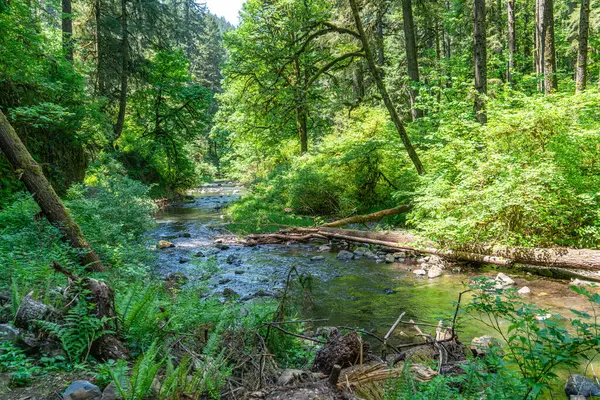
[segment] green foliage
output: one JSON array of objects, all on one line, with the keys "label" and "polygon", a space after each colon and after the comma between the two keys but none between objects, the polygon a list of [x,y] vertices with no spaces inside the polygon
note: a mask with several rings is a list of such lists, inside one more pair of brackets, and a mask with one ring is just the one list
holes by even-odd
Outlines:
[{"label": "green foliage", "polygon": [[17,347],[10,341],[5,341],[0,344],[0,372],[5,372],[10,374],[10,381],[12,386],[25,386],[30,384],[34,375],[40,372],[40,368],[34,365],[32,360],[26,356],[25,352]]},{"label": "green foliage", "polygon": [[71,362],[86,362],[89,356],[92,344],[96,340],[105,334],[107,334],[106,327],[108,320],[105,318],[100,319],[94,316],[94,304],[89,302],[86,298],[90,293],[84,290],[80,290],[76,304],[70,308],[64,318],[60,323],[45,321],[38,321],[42,329],[56,336],[59,340],[68,357]]}]

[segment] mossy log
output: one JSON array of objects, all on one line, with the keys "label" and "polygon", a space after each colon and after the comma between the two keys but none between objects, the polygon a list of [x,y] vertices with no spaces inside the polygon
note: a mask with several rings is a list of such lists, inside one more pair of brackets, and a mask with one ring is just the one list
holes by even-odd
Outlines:
[{"label": "mossy log", "polygon": [[364,223],[378,220],[383,218],[389,216],[400,214],[409,211],[411,205],[402,205],[397,207],[389,209],[383,210],[373,213],[365,215],[360,215],[346,218],[339,220],[326,223],[321,226],[325,227],[338,227],[349,224],[360,223]]},{"label": "mossy log", "polygon": [[74,249],[79,250],[81,263],[90,271],[103,271],[104,267],[99,258],[87,243],[79,227],[67,210],[44,174],[41,167],[33,158],[8,121],[4,114],[0,110],[0,148],[12,166],[19,178],[33,196],[47,220],[59,229],[64,238]]}]

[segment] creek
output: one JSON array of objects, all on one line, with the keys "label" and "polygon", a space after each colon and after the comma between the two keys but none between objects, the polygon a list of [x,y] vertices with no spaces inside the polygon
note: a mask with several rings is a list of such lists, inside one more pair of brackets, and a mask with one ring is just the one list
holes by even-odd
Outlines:
[{"label": "creek", "polygon": [[[403,262],[385,263],[365,258],[344,261],[336,258],[337,251],[319,252],[319,244],[260,245],[248,248],[238,243],[237,236],[228,231],[223,212],[227,205],[243,196],[244,188],[229,182],[217,182],[204,185],[192,192],[189,201],[172,205],[156,215],[157,228],[149,234],[153,241],[168,240],[176,245],[172,248],[158,250],[157,274],[163,277],[173,273],[182,273],[190,279],[190,283],[204,285],[206,295],[219,295],[232,290],[244,301],[259,297],[276,297],[284,288],[288,273],[294,266],[300,274],[311,277],[310,301],[302,308],[303,318],[326,319],[317,325],[359,327],[383,337],[401,312],[407,312],[402,321],[414,320],[436,324],[439,319],[451,320],[459,292],[463,291],[474,276],[495,276],[500,270],[489,268],[475,270],[447,271],[439,278],[416,277],[412,270],[418,268],[416,259],[408,258]],[[516,281],[518,287],[528,286],[531,290],[529,301],[567,317],[571,316],[571,307],[585,312],[591,310],[587,301],[570,290],[568,281],[547,278],[516,270],[503,270]],[[473,337],[492,333],[475,319],[462,318],[459,339],[468,344]],[[398,343],[410,341],[415,332],[408,326],[399,326],[393,340]]]}]

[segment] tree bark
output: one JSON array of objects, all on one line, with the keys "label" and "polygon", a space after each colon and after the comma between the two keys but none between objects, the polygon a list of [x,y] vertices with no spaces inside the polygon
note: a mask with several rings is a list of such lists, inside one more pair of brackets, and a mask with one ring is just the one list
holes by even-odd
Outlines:
[{"label": "tree bark", "polygon": [[414,23],[411,0],[402,0],[403,24],[404,31],[406,52],[408,75],[410,80],[409,85],[409,93],[411,105],[411,112],[413,121],[419,118],[423,117],[423,111],[415,106],[418,95],[418,89],[414,86],[419,83],[419,76],[418,63]]},{"label": "tree bark", "polygon": [[373,213],[365,215],[360,215],[346,218],[339,220],[326,223],[321,226],[325,227],[337,227],[349,224],[358,223],[363,223],[378,220],[388,216],[396,215],[402,213],[404,213],[410,210],[410,205],[403,205],[390,209],[383,210]]},{"label": "tree bark", "polygon": [[80,252],[80,262],[90,271],[103,271],[104,267],[99,258],[87,243],[78,225],[73,219],[44,175],[42,169],[34,160],[2,112],[0,110],[0,147],[15,171],[33,196],[48,221],[59,229],[65,239],[72,247]]},{"label": "tree bark", "polygon": [[[377,10],[376,26],[377,48],[377,64],[379,67],[383,67],[385,63],[384,42],[383,22],[383,18],[385,10],[381,9]],[[383,8],[383,5],[378,6]]]},{"label": "tree bark", "polygon": [[487,55],[486,32],[485,0],[474,0],[474,56],[475,78],[475,88],[476,92],[475,96],[474,109],[477,120],[482,124],[487,124],[487,114],[485,110],[485,97],[487,94]]},{"label": "tree bark", "polygon": [[411,160],[419,175],[423,175],[425,171],[423,166],[400,119],[386,88],[380,70],[377,66],[375,59],[362,24],[356,0],[349,0],[350,5],[358,36],[363,48],[369,69],[377,86],[379,92],[393,121]]},{"label": "tree bark", "polygon": [[544,42],[544,85],[546,94],[550,94],[558,90],[555,50],[554,18],[553,5],[553,0],[539,0],[542,4],[543,12],[542,16],[543,20],[543,37],[539,39]]},{"label": "tree bark", "polygon": [[97,85],[98,94],[101,96],[106,96],[106,78],[105,71],[104,48],[102,29],[102,15],[101,0],[95,0],[94,6],[95,16],[96,51]]},{"label": "tree bark", "polygon": [[115,127],[115,141],[119,139],[123,130],[126,110],[127,98],[128,75],[129,55],[129,49],[127,27],[127,0],[121,0],[121,21],[122,39],[121,50],[122,54],[121,79],[121,87],[119,103],[119,109],[116,126]]},{"label": "tree bark", "polygon": [[579,37],[577,61],[576,80],[576,92],[581,92],[585,90],[587,83],[587,72],[588,50],[589,19],[590,11],[590,0],[581,0],[580,16],[579,21]]},{"label": "tree bark", "polygon": [[509,59],[507,77],[508,82],[512,84],[513,82],[513,72],[515,68],[516,46],[516,34],[515,27],[516,29],[515,16],[515,0],[507,0],[508,28],[508,34],[507,41],[508,39]]},{"label": "tree bark", "polygon": [[66,59],[72,62],[74,49],[73,42],[72,10],[71,0],[62,0],[62,41],[63,51]]},{"label": "tree bark", "polygon": [[296,115],[297,128],[301,147],[301,154],[305,154],[308,150],[308,143],[307,120],[307,115],[303,102],[297,106]]}]

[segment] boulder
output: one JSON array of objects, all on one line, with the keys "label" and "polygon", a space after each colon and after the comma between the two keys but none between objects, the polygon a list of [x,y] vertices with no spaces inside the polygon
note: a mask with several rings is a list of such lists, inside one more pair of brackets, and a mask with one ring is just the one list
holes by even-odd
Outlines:
[{"label": "boulder", "polygon": [[368,251],[363,254],[363,257],[371,259],[373,259],[377,258],[376,254],[370,251]]},{"label": "boulder", "polygon": [[515,281],[507,275],[503,273],[498,273],[498,274],[495,279],[496,283],[494,287],[497,289],[505,289],[514,285],[515,285]]},{"label": "boulder", "polygon": [[369,252],[369,249],[365,247],[357,247],[353,252],[355,255],[360,256],[364,255],[367,252]]},{"label": "boulder", "polygon": [[160,240],[157,244],[157,248],[160,249],[164,249],[171,248],[175,247],[175,244],[165,240]]},{"label": "boulder", "polygon": [[516,292],[520,295],[527,295],[531,293],[531,289],[529,287],[525,286],[523,287]]},{"label": "boulder", "polygon": [[389,254],[385,255],[385,262],[387,263],[391,263],[395,262],[395,258],[393,254]]},{"label": "boulder", "polygon": [[582,396],[586,399],[593,396],[600,396],[600,386],[591,380],[583,376],[576,374],[569,376],[565,384],[564,390],[567,396]]},{"label": "boulder", "polygon": [[113,380],[104,390],[103,389],[101,400],[117,400],[122,398],[116,385]]},{"label": "boulder", "polygon": [[413,273],[418,276],[422,276],[427,275],[427,271],[426,271],[423,269],[416,269],[418,270],[414,270]]},{"label": "boulder", "polygon": [[93,400],[102,398],[102,391],[96,386],[87,381],[79,380],[71,383],[62,395],[63,400]]},{"label": "boulder", "polygon": [[434,265],[428,270],[427,274],[430,279],[436,278],[441,276],[443,275],[443,271],[442,268],[436,265]]},{"label": "boulder", "polygon": [[337,259],[342,260],[350,260],[354,258],[354,254],[346,250],[342,250],[338,253],[337,258]]},{"label": "boulder", "polygon": [[223,291],[223,296],[226,297],[230,297],[237,296],[238,294],[236,291],[230,288],[225,288]]},{"label": "boulder", "polygon": [[402,259],[406,258],[407,255],[406,252],[402,251],[397,252],[393,253],[393,256],[397,259],[402,258]]}]

